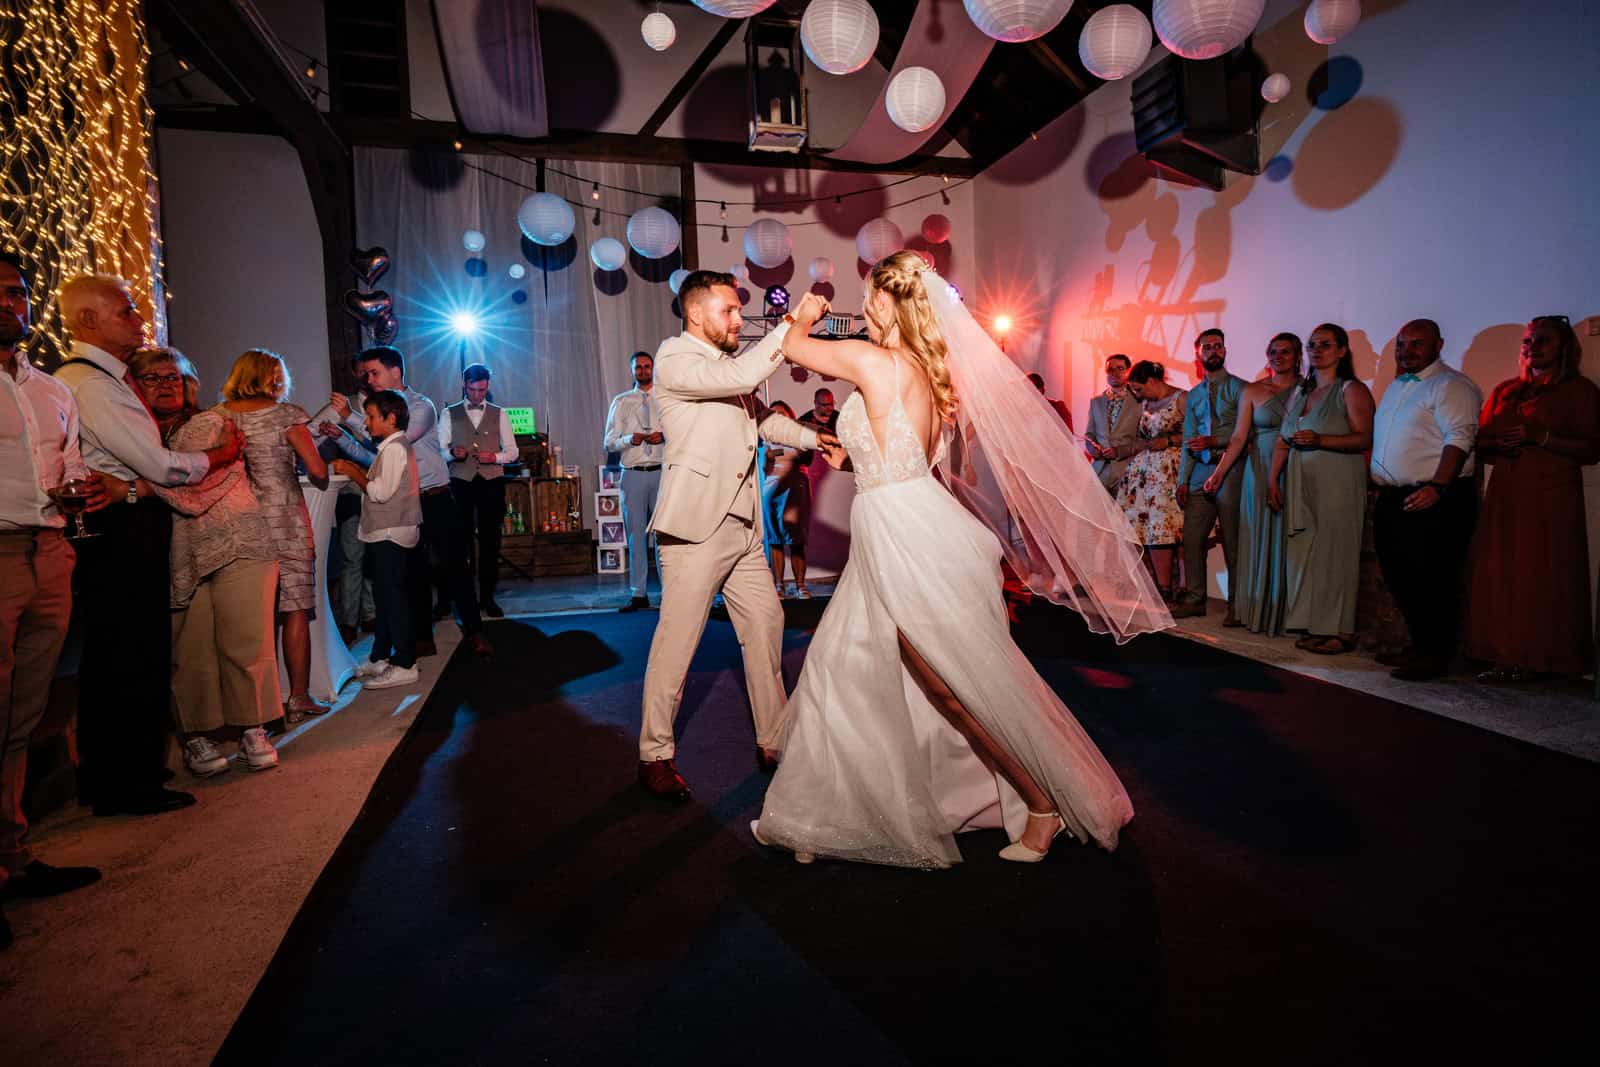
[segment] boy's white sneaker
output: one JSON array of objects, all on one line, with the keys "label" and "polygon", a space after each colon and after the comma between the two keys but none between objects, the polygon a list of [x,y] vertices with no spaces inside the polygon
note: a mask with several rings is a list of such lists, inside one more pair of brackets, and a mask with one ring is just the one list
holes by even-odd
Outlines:
[{"label": "boy's white sneaker", "polygon": [[355,667],[353,676],[360,681],[376,677],[389,667],[389,662],[385,660],[362,662]]},{"label": "boy's white sneaker", "polygon": [[379,689],[412,685],[419,681],[419,672],[415,666],[409,667],[400,667],[391,664],[381,673],[374,677],[364,680],[363,684],[366,689]]}]

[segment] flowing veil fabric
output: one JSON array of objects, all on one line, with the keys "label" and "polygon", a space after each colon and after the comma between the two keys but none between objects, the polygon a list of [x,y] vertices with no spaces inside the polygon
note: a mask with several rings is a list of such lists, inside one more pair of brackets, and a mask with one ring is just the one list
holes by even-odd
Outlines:
[{"label": "flowing veil fabric", "polygon": [[938,466],[946,485],[999,537],[1009,563],[1034,593],[1077,610],[1095,632],[1110,633],[1120,644],[1138,635],[1173,627],[1172,617],[1142,561],[1142,552],[1122,511],[1100,483],[1075,436],[1036,389],[974,319],[952,286],[934,271],[924,270],[921,277],[948,347],[948,366],[958,401],[954,431],[949,433]]}]

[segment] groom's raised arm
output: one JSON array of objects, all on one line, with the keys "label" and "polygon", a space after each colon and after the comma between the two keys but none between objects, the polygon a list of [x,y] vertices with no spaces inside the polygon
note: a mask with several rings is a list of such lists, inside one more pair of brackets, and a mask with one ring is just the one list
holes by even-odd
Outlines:
[{"label": "groom's raised arm", "polygon": [[678,339],[669,339],[658,351],[655,363],[655,380],[658,385],[679,395],[699,399],[712,399],[746,394],[771,376],[783,361],[782,343],[789,327],[785,323],[771,332],[748,351],[733,359],[710,359],[697,349],[677,347]]}]

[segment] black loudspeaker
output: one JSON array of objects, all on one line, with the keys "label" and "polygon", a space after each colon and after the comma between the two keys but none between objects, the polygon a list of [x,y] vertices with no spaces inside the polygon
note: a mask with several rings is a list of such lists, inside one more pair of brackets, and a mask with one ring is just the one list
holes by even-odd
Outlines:
[{"label": "black loudspeaker", "polygon": [[1247,43],[1231,52],[1211,60],[1187,60],[1172,55],[1136,78],[1131,89],[1137,149],[1152,165],[1220,191],[1226,171],[1259,175],[1259,132],[1260,100],[1257,88],[1265,76],[1264,66]]}]

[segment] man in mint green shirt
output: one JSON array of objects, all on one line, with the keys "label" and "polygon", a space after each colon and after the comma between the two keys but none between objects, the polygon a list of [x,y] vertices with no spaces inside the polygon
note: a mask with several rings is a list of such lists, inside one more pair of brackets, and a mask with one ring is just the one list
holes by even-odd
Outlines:
[{"label": "man in mint green shirt", "polygon": [[1205,615],[1207,602],[1207,543],[1212,529],[1220,522],[1230,602],[1224,625],[1238,625],[1232,606],[1232,591],[1235,583],[1242,463],[1235,463],[1214,495],[1201,489],[1215,469],[1233,434],[1245,381],[1227,371],[1225,337],[1219,328],[1203,330],[1194,341],[1196,357],[1204,375],[1187,396],[1183,431],[1184,443],[1177,496],[1184,513],[1183,547],[1185,593],[1171,611],[1175,618]]}]

